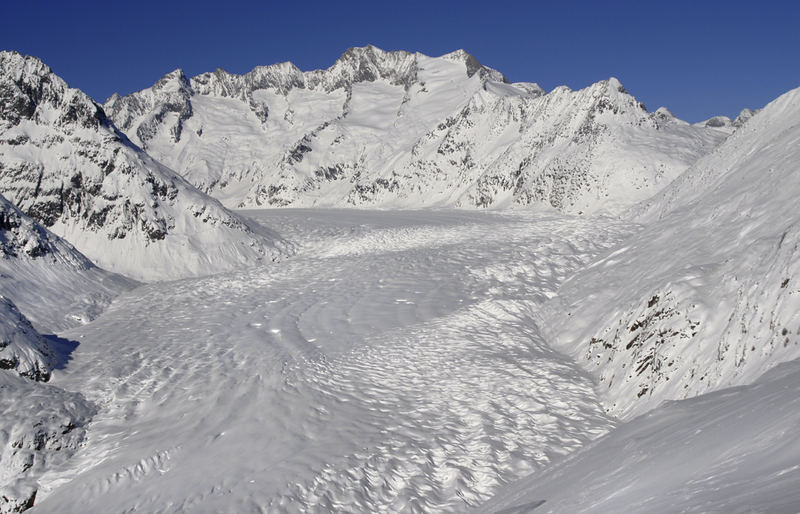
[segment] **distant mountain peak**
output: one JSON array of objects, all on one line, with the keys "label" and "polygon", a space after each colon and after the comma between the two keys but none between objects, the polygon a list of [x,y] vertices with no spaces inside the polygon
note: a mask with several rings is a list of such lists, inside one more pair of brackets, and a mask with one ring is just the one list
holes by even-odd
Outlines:
[{"label": "distant mountain peak", "polygon": [[[261,227],[253,228],[242,218],[226,210],[215,200],[198,191],[175,173],[150,157],[121,134],[105,115],[105,111],[80,90],[71,88],[38,59],[4,51],[0,56],[0,192],[19,209],[71,243],[103,267],[141,278],[185,276],[205,272],[209,269],[224,270],[273,257],[279,252],[274,234],[261,233]],[[181,140],[182,121],[192,116],[189,83],[181,70],[175,70],[158,81],[158,94],[137,98],[133,103],[148,114],[147,122],[138,124],[137,137],[143,144],[163,132],[174,142]],[[129,97],[115,97],[111,112],[122,112],[131,101]],[[170,262],[162,257],[174,251],[186,252],[178,262]],[[213,234],[234,244],[210,244],[206,239]]]},{"label": "distant mountain peak", "polygon": [[153,88],[162,89],[174,87],[183,88],[189,88],[190,84],[183,70],[180,68],[166,74],[154,84]]},{"label": "distant mountain peak", "polygon": [[620,81],[620,80],[613,76],[605,81],[609,88],[612,88],[621,93],[627,93],[627,91]]},{"label": "distant mountain peak", "polygon": [[667,107],[661,106],[653,113],[663,118],[668,119],[674,119],[675,117],[674,115]]},{"label": "distant mountain peak", "polygon": [[31,73],[41,75],[51,74],[52,70],[42,61],[38,58],[33,56],[23,55],[16,51],[10,50],[0,51],[0,70],[3,74],[18,77],[24,73],[29,74]]},{"label": "distant mountain peak", "polygon": [[0,121],[5,121],[12,126],[18,125],[23,119],[36,120],[49,124],[57,125],[69,133],[78,128],[86,128],[95,129],[107,123],[105,113],[93,100],[80,90],[71,88],[37,57],[25,56],[13,51],[2,51],[0,55]]},{"label": "distant mountain peak", "polygon": [[[231,206],[340,205],[381,205],[388,201],[409,206],[440,202],[455,206],[544,203],[563,210],[586,212],[603,208],[616,209],[658,189],[725,134],[700,128],[670,135],[682,122],[668,123],[648,114],[644,105],[630,95],[615,76],[576,91],[561,86],[548,94],[534,83],[509,84],[502,74],[485,66],[463,48],[436,58],[402,50],[388,51],[371,45],[349,48],[329,68],[303,72],[290,63],[258,67],[243,76],[224,72],[205,73],[190,79],[192,94],[179,101],[154,87],[118,100],[108,112],[118,126],[157,158],[177,170],[201,190],[212,193]],[[623,127],[633,127],[654,144],[633,149],[623,146]],[[689,150],[679,154],[672,143],[660,144],[671,136],[687,143]],[[614,155],[626,153],[625,166],[614,164]],[[235,119],[224,114],[236,111]]]},{"label": "distant mountain peak", "polygon": [[483,79],[487,79],[505,83],[509,83],[508,79],[500,72],[491,68],[482,65],[474,56],[463,49],[459,49],[455,51],[444,55],[441,58],[457,62],[461,62],[465,64],[467,71],[467,76],[471,77],[477,73]]},{"label": "distant mountain peak", "polygon": [[738,115],[736,119],[732,123],[734,127],[740,127],[751,118],[761,110],[759,109],[753,110],[748,108],[744,108]]},{"label": "distant mountain peak", "polygon": [[368,44],[362,47],[350,47],[336,60],[341,60],[360,59],[364,58],[372,60],[373,62],[390,57],[405,57],[413,55],[413,53],[405,50],[397,50],[387,51],[371,44]]}]

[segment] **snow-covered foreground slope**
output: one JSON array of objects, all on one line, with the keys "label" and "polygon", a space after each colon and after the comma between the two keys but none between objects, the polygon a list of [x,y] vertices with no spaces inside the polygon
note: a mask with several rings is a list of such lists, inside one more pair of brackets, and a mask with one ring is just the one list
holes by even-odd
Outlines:
[{"label": "snow-covered foreground slope", "polygon": [[627,416],[645,412],[665,399],[681,399],[726,386],[750,383],[776,363],[800,358],[800,211],[797,207],[800,190],[800,89],[785,94],[756,114],[720,146],[689,169],[671,187],[635,211],[651,225],[566,283],[544,317],[555,342],[590,369],[600,382],[599,389],[611,413]]},{"label": "snow-covered foreground slope", "polygon": [[[69,358],[70,342],[56,339],[47,341],[9,299],[0,295],[0,513],[18,512],[30,507],[35,500],[38,488],[38,479],[42,472],[67,460],[81,443],[85,434],[84,426],[95,409],[78,393],[69,392],[43,383],[49,380],[53,370],[63,368]],[[55,251],[64,242],[56,241],[51,247],[28,245],[28,249],[38,248],[45,251]],[[7,250],[10,246],[5,239],[2,246]]]},{"label": "snow-covered foreground slope", "polygon": [[83,394],[98,406],[84,446],[72,459],[41,476],[35,512],[309,511],[313,512],[462,511],[489,498],[498,487],[544,466],[611,429],[615,422],[605,415],[584,372],[545,344],[533,320],[538,306],[550,297],[563,279],[628,233],[626,225],[608,219],[585,220],[544,213],[297,211],[251,212],[268,225],[284,227],[287,237],[302,242],[302,250],[292,259],[239,272],[142,287],[119,298],[99,319],[61,335],[78,343],[65,370],[56,371],[50,383]]},{"label": "snow-covered foreground slope", "polygon": [[222,271],[273,259],[281,242],[275,233],[261,227],[251,227],[240,217],[226,210],[220,203],[201,193],[173,172],[154,160],[132,144],[109,122],[103,110],[79,90],[70,88],[38,59],[11,52],[0,52],[0,192],[23,211],[72,244],[101,267],[139,279],[150,280],[192,276]]},{"label": "snow-covered foreground slope", "polygon": [[482,506],[478,511],[510,514],[539,513],[598,513],[621,512],[643,513],[698,512],[769,512],[782,513],[797,512],[800,507],[800,441],[797,436],[800,419],[800,361],[796,360],[778,366],[750,385],[731,388],[686,400],[671,402],[616,428],[613,432],[545,471],[501,490],[493,500]]},{"label": "snow-covered foreground slope", "polygon": [[567,212],[616,211],[651,196],[731,133],[732,125],[692,126],[673,117],[665,108],[649,114],[613,77],[576,92],[560,86],[548,94],[533,83],[508,84],[500,73],[483,66],[463,50],[434,58],[417,53],[384,51],[371,46],[349,49],[330,69],[302,72],[290,63],[259,67],[242,76],[219,70],[187,79],[180,69],[163,77],[153,87],[125,97],[113,96],[104,106],[110,117],[136,143],[198,187],[232,206],[378,206],[391,207],[448,206],[471,207],[546,204]]},{"label": "snow-covered foreground slope", "polygon": [[45,381],[49,379],[51,370],[55,363],[55,356],[45,340],[33,327],[30,322],[17,308],[13,302],[4,297],[0,296],[0,370],[9,370],[29,379]]},{"label": "snow-covered foreground slope", "polygon": [[12,300],[40,332],[49,333],[68,328],[93,319],[121,292],[135,286],[134,282],[98,268],[69,244],[43,227],[20,211],[0,194],[0,290],[0,295]]},{"label": "snow-covered foreground slope", "polygon": [[66,391],[48,384],[42,384],[5,371],[0,371],[0,422],[2,426],[0,433],[0,512],[19,512],[33,505],[37,496],[38,480],[43,471],[55,466],[63,465],[81,444],[86,432],[85,426],[96,409],[79,394]]}]

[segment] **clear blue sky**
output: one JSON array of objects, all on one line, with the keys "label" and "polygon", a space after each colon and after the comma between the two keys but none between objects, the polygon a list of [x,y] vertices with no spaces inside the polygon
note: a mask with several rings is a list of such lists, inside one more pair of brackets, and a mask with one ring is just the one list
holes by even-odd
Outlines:
[{"label": "clear blue sky", "polygon": [[504,73],[511,81],[535,81],[548,90],[564,84],[577,89],[614,75],[651,111],[664,104],[679,117],[693,122],[718,114],[735,116],[742,107],[761,107],[785,91],[800,86],[800,1],[662,1],[574,2],[554,0],[491,3],[487,1],[431,2],[405,1],[255,2],[103,1],[10,0],[3,5],[0,47],[40,57],[68,82],[101,102],[115,91],[124,94],[150,86],[163,74],[180,67],[190,76],[220,67],[241,74],[258,65],[290,60],[304,70],[329,67],[347,47],[373,44],[386,50],[403,49],[437,56],[462,47],[483,63]]}]

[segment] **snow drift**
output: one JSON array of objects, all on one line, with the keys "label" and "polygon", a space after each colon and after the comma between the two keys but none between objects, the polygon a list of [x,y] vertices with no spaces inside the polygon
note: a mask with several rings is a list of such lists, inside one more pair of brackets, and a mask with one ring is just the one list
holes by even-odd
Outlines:
[{"label": "snow drift", "polygon": [[642,513],[671,512],[796,512],[800,501],[800,447],[795,431],[800,421],[800,360],[777,366],[750,385],[719,391],[691,399],[668,403],[624,425],[540,474],[531,476],[500,490],[495,498],[477,511],[509,514],[570,512],[593,513],[622,512]]}]

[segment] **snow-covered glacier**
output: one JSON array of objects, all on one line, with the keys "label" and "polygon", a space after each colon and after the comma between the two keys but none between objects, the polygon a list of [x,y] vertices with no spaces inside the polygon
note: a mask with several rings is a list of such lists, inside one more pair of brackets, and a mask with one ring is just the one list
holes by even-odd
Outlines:
[{"label": "snow-covered glacier", "polygon": [[500,485],[544,467],[614,427],[615,421],[605,414],[586,372],[547,345],[533,320],[539,304],[551,296],[564,278],[629,232],[629,225],[612,219],[589,220],[548,213],[397,212],[294,210],[250,212],[255,219],[284,229],[301,247],[293,258],[269,265],[203,278],[143,286],[118,298],[98,320],[60,334],[79,343],[67,368],[54,375],[51,384],[81,394],[100,407],[89,428],[85,447],[66,464],[42,476],[37,506],[44,511],[258,511],[293,512],[462,511],[489,498]]},{"label": "snow-covered glacier", "polygon": [[597,391],[606,411],[630,421],[547,471],[504,488],[482,509],[487,512],[710,512],[796,512],[800,506],[800,446],[795,435],[800,409],[800,315],[798,212],[796,199],[800,193],[800,89],[785,93],[743,124],[725,143],[701,159],[660,194],[634,208],[631,216],[649,225],[568,280],[543,310],[540,323],[552,344],[570,354],[597,379]]}]

